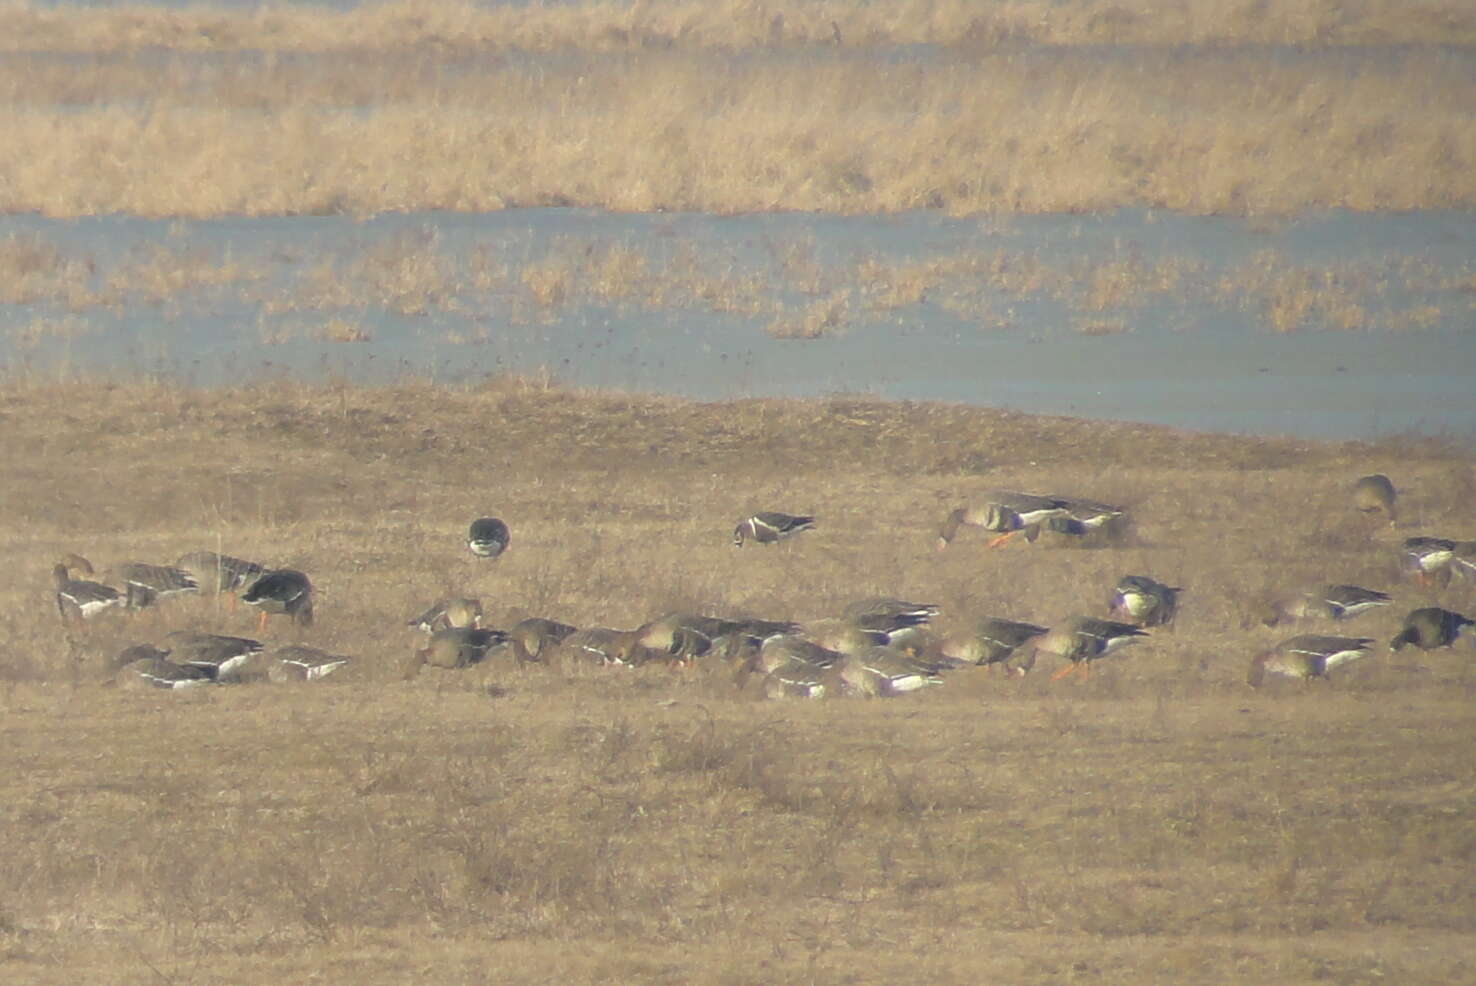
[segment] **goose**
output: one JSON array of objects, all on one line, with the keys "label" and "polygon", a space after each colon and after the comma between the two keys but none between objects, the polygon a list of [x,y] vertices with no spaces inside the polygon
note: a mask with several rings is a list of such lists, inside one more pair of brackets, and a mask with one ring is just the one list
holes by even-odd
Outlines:
[{"label": "goose", "polygon": [[1257,656],[1252,662],[1247,678],[1248,685],[1260,688],[1267,674],[1298,678],[1305,682],[1315,678],[1326,678],[1330,670],[1368,655],[1373,639],[1309,634],[1289,638]]},{"label": "goose", "polygon": [[332,654],[317,648],[299,645],[286,645],[271,652],[267,669],[267,678],[274,683],[294,683],[319,681],[353,662],[353,658]]},{"label": "goose", "polygon": [[118,579],[124,583],[126,595],[126,607],[131,610],[141,609],[170,597],[199,592],[200,584],[194,575],[183,568],[134,562],[119,565],[115,571]]},{"label": "goose", "polygon": [[185,630],[175,630],[165,635],[170,647],[170,658],[175,663],[197,668],[207,673],[214,681],[238,681],[254,655],[262,651],[263,645],[255,639]]},{"label": "goose", "polygon": [[793,515],[777,512],[759,512],[740,521],[734,530],[733,544],[741,548],[747,540],[759,544],[770,544],[814,528],[815,516]]},{"label": "goose", "polygon": [[943,680],[940,666],[915,659],[892,647],[878,645],[844,656],[829,669],[831,679],[838,682],[843,693],[873,697],[893,697],[941,684]]},{"label": "goose", "polygon": [[1035,647],[1031,647],[1018,663],[1010,663],[1022,647],[1049,632],[1047,628],[1032,624],[990,617],[982,620],[970,631],[949,638],[942,644],[941,653],[949,659],[987,667],[1001,666],[1008,673],[1022,677],[1033,667],[1035,660]]},{"label": "goose", "polygon": [[1390,650],[1397,651],[1410,644],[1426,650],[1452,646],[1476,622],[1461,614],[1438,607],[1427,607],[1413,610],[1408,614],[1401,630],[1390,642]]},{"label": "goose", "polygon": [[1355,509],[1367,515],[1375,515],[1382,514],[1391,527],[1395,525],[1396,519],[1395,503],[1397,494],[1393,484],[1387,476],[1382,474],[1373,474],[1361,477],[1353,484],[1352,493]]},{"label": "goose", "polygon": [[805,661],[793,660],[782,663],[767,672],[763,677],[762,692],[765,699],[803,698],[814,699],[826,697],[831,688],[830,683],[832,676],[826,669]]},{"label": "goose", "polygon": [[1111,537],[1119,537],[1122,533],[1127,514],[1125,508],[1083,498],[1067,497],[1055,497],[1064,505],[1065,515],[1050,518],[1044,526],[1052,532],[1082,537],[1102,532]]},{"label": "goose", "polygon": [[266,568],[260,564],[232,556],[209,551],[196,551],[183,554],[174,562],[177,568],[189,574],[203,591],[217,595],[226,593],[230,610],[235,611],[238,595],[266,572]]},{"label": "goose", "polygon": [[561,643],[578,630],[574,626],[547,619],[534,617],[522,620],[511,628],[509,635],[514,655],[520,664],[542,662],[545,651]]},{"label": "goose", "polygon": [[1115,587],[1110,603],[1110,614],[1141,628],[1172,625],[1176,617],[1179,593],[1184,590],[1179,587],[1172,587],[1145,576],[1128,575],[1121,578]]},{"label": "goose", "polygon": [[648,655],[645,647],[639,643],[640,630],[621,631],[603,627],[594,627],[577,631],[564,639],[559,646],[560,655],[576,662],[594,662],[604,666],[634,667],[644,663]]},{"label": "goose", "polygon": [[288,569],[279,569],[265,573],[252,583],[242,597],[242,602],[258,608],[260,616],[257,632],[264,632],[268,616],[272,614],[288,615],[298,626],[310,626],[313,621],[313,588],[307,576],[299,571]]},{"label": "goose", "polygon": [[206,670],[193,666],[176,664],[162,657],[146,657],[132,661],[119,669],[114,679],[118,687],[126,689],[181,689],[214,684],[214,680]]},{"label": "goose", "polygon": [[1023,533],[1027,540],[1033,543],[1039,536],[1041,525],[1053,519],[1067,516],[1067,501],[1058,498],[1010,491],[995,491],[984,495],[972,504],[952,510],[939,531],[938,547],[941,551],[950,544],[961,526],[973,526],[1000,535],[987,542],[987,547],[999,547],[1019,533]]},{"label": "goose", "polygon": [[1386,593],[1350,584],[1333,584],[1274,600],[1262,622],[1269,627],[1279,623],[1319,619],[1340,620],[1348,619],[1392,602],[1392,598]]},{"label": "goose", "polygon": [[510,533],[507,525],[501,519],[490,517],[476,519],[470,526],[467,538],[468,549],[476,556],[483,558],[497,558],[510,546]]},{"label": "goose", "polygon": [[1051,681],[1058,681],[1075,673],[1085,680],[1089,677],[1092,662],[1148,636],[1144,630],[1126,623],[1079,616],[1064,626],[1053,629],[1038,639],[1037,649],[1051,653],[1069,662],[1052,676]]},{"label": "goose", "polygon": [[875,597],[855,601],[844,607],[843,616],[861,630],[882,632],[889,635],[904,629],[926,624],[940,612],[937,605],[916,603],[889,597]]},{"label": "goose", "polygon": [[58,609],[63,622],[79,622],[91,619],[109,610],[122,607],[126,597],[112,586],[84,579],[73,579],[70,574],[73,568],[86,575],[95,574],[92,565],[80,555],[70,554],[63,557],[53,569]]},{"label": "goose", "polygon": [[1402,545],[1402,565],[1407,574],[1423,585],[1446,584],[1450,577],[1450,566],[1454,559],[1458,542],[1443,538],[1423,536],[1406,538]]},{"label": "goose", "polygon": [[507,633],[497,629],[465,627],[451,627],[433,632],[426,647],[414,653],[419,663],[447,669],[458,669],[482,662],[491,648],[508,640]]},{"label": "goose", "polygon": [[108,664],[110,670],[116,671],[130,664],[145,660],[165,659],[171,652],[167,649],[161,649],[151,644],[144,643],[129,646],[120,651]]},{"label": "goose", "polygon": [[861,629],[847,619],[828,618],[807,622],[801,625],[798,632],[808,640],[826,649],[845,654],[857,652],[868,647],[888,644],[891,638],[884,632]]},{"label": "goose", "polygon": [[783,665],[797,662],[807,664],[822,670],[833,666],[842,658],[841,654],[794,634],[776,634],[764,640],[751,663],[751,670],[755,673],[766,674]]},{"label": "goose", "polygon": [[407,626],[429,633],[448,628],[473,628],[478,627],[483,616],[480,600],[473,598],[454,597],[437,602],[420,615],[407,621]]}]

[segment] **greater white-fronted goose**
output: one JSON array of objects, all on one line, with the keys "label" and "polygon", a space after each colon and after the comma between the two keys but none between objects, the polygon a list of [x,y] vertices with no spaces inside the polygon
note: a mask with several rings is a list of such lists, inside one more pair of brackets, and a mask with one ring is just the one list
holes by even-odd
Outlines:
[{"label": "greater white-fronted goose", "polygon": [[506,523],[496,517],[485,517],[475,520],[470,526],[467,538],[467,546],[474,556],[484,558],[496,558],[506,551],[510,544],[510,532]]},{"label": "greater white-fronted goose", "polygon": [[829,670],[804,661],[790,660],[769,670],[762,679],[762,694],[768,699],[802,698],[811,699],[825,698],[831,690],[834,676]]},{"label": "greater white-fronted goose", "polygon": [[873,597],[854,601],[844,608],[843,617],[862,630],[875,631],[890,635],[904,629],[926,624],[940,612],[936,605],[917,603],[890,597]]},{"label": "greater white-fronted goose", "polygon": [[162,657],[147,657],[133,661],[119,669],[114,679],[118,687],[126,689],[181,689],[214,684],[214,679],[207,671],[193,666],[177,664]]},{"label": "greater white-fronted goose", "polygon": [[1177,613],[1178,601],[1182,588],[1169,586],[1147,576],[1128,575],[1121,578],[1114,589],[1110,602],[1110,614],[1140,628],[1163,626],[1172,626]]},{"label": "greater white-fronted goose", "polygon": [[492,647],[505,643],[509,636],[502,630],[488,628],[459,628],[453,627],[440,630],[432,634],[426,647],[415,653],[421,663],[448,669],[460,669],[483,661]]},{"label": "greater white-fronted goose", "polygon": [[1089,677],[1092,662],[1148,636],[1144,630],[1126,623],[1087,617],[1078,617],[1040,637],[1036,645],[1037,649],[1057,656],[1067,661],[1067,665],[1052,675],[1051,681],[1058,681],[1075,673],[1085,680]]},{"label": "greater white-fronted goose", "polygon": [[1450,569],[1458,542],[1444,538],[1424,536],[1406,538],[1402,545],[1402,565],[1407,574],[1423,585],[1449,583]]},{"label": "greater white-fronted goose", "polygon": [[949,659],[986,667],[1002,667],[1008,673],[1023,677],[1035,664],[1035,646],[1020,650],[1048,632],[1047,628],[1028,623],[995,618],[982,619],[971,631],[948,637],[943,644],[940,652]]},{"label": "greater white-fronted goose", "polygon": [[1045,525],[1051,532],[1079,537],[1086,537],[1100,533],[1113,540],[1120,538],[1125,532],[1127,517],[1125,508],[1083,498],[1058,496],[1066,512],[1062,515],[1050,518]]},{"label": "greater white-fronted goose", "polygon": [[1297,593],[1274,600],[1262,622],[1269,627],[1284,622],[1295,622],[1324,619],[1337,621],[1351,618],[1391,603],[1393,599],[1386,593],[1350,584],[1331,584],[1305,592]]},{"label": "greater white-fronted goose", "polygon": [[267,678],[274,683],[294,683],[315,682],[339,671],[352,663],[353,659],[343,655],[336,655],[316,648],[299,645],[287,645],[273,650],[267,657]]},{"label": "greater white-fronted goose", "polygon": [[1427,650],[1451,646],[1466,633],[1467,629],[1476,624],[1473,620],[1459,613],[1438,607],[1426,607],[1413,610],[1408,614],[1400,631],[1390,642],[1390,650],[1398,651],[1408,644]]},{"label": "greater white-fronted goose", "polygon": [[1340,666],[1368,655],[1373,639],[1310,634],[1289,638],[1253,659],[1246,681],[1253,687],[1260,687],[1268,674],[1296,678],[1305,682],[1315,678],[1326,678],[1329,672]]},{"label": "greater white-fronted goose", "polygon": [[263,645],[255,639],[187,630],[176,630],[166,634],[171,661],[197,668],[207,673],[212,679],[223,682],[240,681],[253,656],[262,651]]},{"label": "greater white-fronted goose", "polygon": [[230,610],[234,612],[238,595],[264,574],[268,570],[260,564],[232,556],[209,551],[197,551],[184,554],[177,559],[175,565],[191,575],[204,593],[227,594]]},{"label": "greater white-fronted goose", "polygon": [[807,639],[824,648],[841,653],[855,653],[868,647],[889,644],[889,636],[879,631],[863,630],[847,619],[827,618],[805,622],[798,632]]},{"label": "greater white-fronted goose", "polygon": [[1366,515],[1381,516],[1393,527],[1396,521],[1396,490],[1390,479],[1384,474],[1373,474],[1361,477],[1354,483],[1352,492],[1355,509]]},{"label": "greater white-fronted goose", "polygon": [[539,663],[543,661],[545,654],[577,631],[576,627],[549,619],[535,617],[522,620],[511,628],[509,635],[514,655],[520,664]]},{"label": "greater white-fronted goose", "polygon": [[277,569],[262,575],[247,589],[242,597],[242,602],[257,608],[260,615],[258,632],[264,632],[268,616],[274,614],[286,615],[298,626],[310,626],[314,619],[313,600],[313,588],[309,579],[304,573],[290,569]]},{"label": "greater white-fronted goose", "polygon": [[734,530],[733,545],[742,547],[747,540],[759,544],[770,544],[814,528],[815,520],[813,516],[788,514],[779,512],[759,512],[740,521]]},{"label": "greater white-fronted goose", "polygon": [[155,660],[167,658],[170,652],[166,649],[161,649],[151,644],[144,643],[129,646],[120,651],[108,664],[110,670],[116,671],[130,664],[145,660]]},{"label": "greater white-fronted goose", "polygon": [[74,553],[63,557],[53,569],[58,610],[63,622],[89,620],[114,608],[122,608],[126,597],[114,587],[86,579],[75,579],[70,576],[73,569],[87,575],[93,574],[93,568],[86,558]]},{"label": "greater white-fronted goose", "polygon": [[448,628],[471,628],[478,627],[483,616],[482,606],[479,600],[474,598],[456,597],[439,601],[418,616],[408,621],[407,626],[429,633]]},{"label": "greater white-fronted goose", "polygon": [[869,697],[894,697],[944,683],[940,666],[916,659],[895,648],[887,646],[872,646],[853,654],[846,654],[829,669],[830,679],[839,682],[842,693]]},{"label": "greater white-fronted goose", "polygon": [[115,567],[116,578],[124,584],[127,609],[138,610],[178,595],[200,592],[200,584],[194,575],[180,567],[156,565],[136,562],[128,562]]},{"label": "greater white-fronted goose", "polygon": [[579,630],[565,638],[557,648],[561,659],[577,663],[594,663],[602,666],[625,667],[636,667],[646,662],[649,651],[640,643],[641,629],[622,631],[604,627],[593,627]]},{"label": "greater white-fronted goose", "polygon": [[1041,525],[1054,518],[1067,517],[1067,502],[1059,498],[1009,491],[993,491],[976,499],[968,506],[957,508],[948,515],[939,532],[938,546],[941,551],[953,540],[961,526],[973,526],[998,535],[986,543],[988,547],[999,547],[1021,532],[1032,543],[1038,538]]}]

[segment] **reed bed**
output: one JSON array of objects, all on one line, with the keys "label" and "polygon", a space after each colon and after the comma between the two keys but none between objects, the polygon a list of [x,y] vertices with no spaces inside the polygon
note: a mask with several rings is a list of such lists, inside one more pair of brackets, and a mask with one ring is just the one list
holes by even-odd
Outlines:
[{"label": "reed bed", "polygon": [[[749,50],[648,46],[611,51],[559,44],[551,51],[415,45],[413,29],[384,54],[355,45],[320,53],[309,29],[276,18],[351,17],[372,31],[375,14],[265,9],[242,23],[276,24],[282,49],[241,41],[219,53],[207,38],[237,36],[233,29],[176,26],[158,48],[71,55],[37,23],[67,23],[122,39],[152,37],[151,22],[206,15],[190,11],[72,12],[12,9],[18,52],[0,62],[0,117],[8,136],[0,151],[0,210],[67,216],[120,212],[159,216],[369,213],[428,209],[486,211],[518,206],[578,205],[625,211],[691,210],[724,213],[781,210],[863,213],[933,208],[953,214],[1094,211],[1143,205],[1200,213],[1275,215],[1328,207],[1364,210],[1469,209],[1476,201],[1476,134],[1466,123],[1476,112],[1471,56],[1453,14],[1439,45],[1348,48],[1320,42],[1306,49],[1247,47],[1088,46],[894,49],[890,43],[792,48],[770,44]],[[579,6],[491,8],[498,18],[572,16]],[[113,15],[144,26],[106,28]],[[361,28],[324,31],[347,39]],[[890,4],[858,8],[881,15]]]},{"label": "reed bed", "polygon": [[[1337,578],[1393,589],[1401,605],[1471,606],[1469,585],[1425,590],[1397,583],[1391,544],[1350,509],[1348,485],[1363,472],[1386,471],[1403,491],[1401,529],[1461,535],[1476,477],[1471,450],[1428,439],[1328,446],[858,398],[709,404],[567,391],[545,380],[495,380],[480,388],[295,386],[195,391],[146,380],[8,381],[0,392],[0,493],[11,509],[0,537],[0,703],[6,722],[0,948],[12,977],[31,982],[381,982],[559,978],[571,982],[936,982],[1197,979],[1225,982],[1457,982],[1474,961],[1470,831],[1473,663],[1462,651],[1372,658],[1330,684],[1251,691],[1243,682],[1250,655],[1284,634],[1246,619],[1262,592]],[[402,622],[447,591],[481,595],[496,626],[530,614],[626,627],[673,608],[805,619],[877,592],[937,602],[946,628],[989,610],[1045,621],[1104,609],[1107,588],[1127,570],[1188,586],[1180,620],[1076,685],[962,673],[932,692],[890,701],[759,703],[736,690],[727,672],[490,666],[403,678],[414,635]],[[198,598],[64,635],[50,599],[49,567],[62,551],[84,550],[100,565],[222,548],[312,573],[320,598],[314,626],[266,634],[356,655],[354,673],[313,686],[240,685],[186,695],[125,693],[101,684],[110,654],[176,626],[243,632],[250,617]],[[969,492],[1001,485],[1060,490],[1128,503],[1137,522],[1124,545],[1076,550],[1049,541],[990,550],[967,538],[936,554],[936,522]],[[733,520],[759,507],[817,513],[818,529],[770,550],[730,547]],[[511,523],[513,546],[496,564],[474,561],[461,543],[468,519],[492,511]],[[1353,631],[1386,638],[1400,612],[1363,617]]]},{"label": "reed bed", "polygon": [[515,236],[492,236],[451,244],[431,224],[360,233],[309,254],[286,241],[278,248],[213,245],[181,225],[154,243],[108,253],[41,233],[14,233],[0,240],[0,301],[29,308],[33,316],[8,328],[19,344],[31,345],[51,334],[77,335],[89,313],[154,309],[170,317],[242,304],[255,311],[273,341],[314,333],[330,339],[363,339],[365,316],[452,319],[451,331],[468,342],[486,336],[498,322],[554,324],[572,312],[596,308],[624,314],[698,312],[749,319],[755,329],[788,339],[841,335],[859,321],[893,321],[940,311],[982,331],[1008,329],[1013,323],[1002,310],[1021,303],[1046,302],[1062,308],[1064,321],[1091,335],[1127,331],[1145,308],[1244,313],[1248,325],[1267,331],[1413,331],[1454,324],[1476,306],[1471,264],[1408,255],[1309,265],[1280,248],[1265,248],[1237,262],[1214,266],[1191,256],[1146,256],[1132,244],[1087,256],[1012,247],[959,246],[916,258],[882,256],[864,249],[821,251],[812,236],[778,236],[741,255],[676,233],[653,238],[564,235],[536,245]]}]

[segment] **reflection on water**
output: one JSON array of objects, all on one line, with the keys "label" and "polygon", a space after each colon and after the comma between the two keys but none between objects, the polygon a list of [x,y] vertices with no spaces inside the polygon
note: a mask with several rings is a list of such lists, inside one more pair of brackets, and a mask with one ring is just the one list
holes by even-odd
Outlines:
[{"label": "reflection on water", "polygon": [[39,249],[53,276],[0,294],[0,358],[9,373],[120,369],[171,374],[190,384],[211,385],[279,374],[379,381],[410,373],[463,382],[489,373],[542,371],[573,385],[673,393],[701,398],[862,392],[893,399],[954,400],[1048,413],[1138,420],[1204,429],[1327,437],[1368,436],[1414,430],[1476,435],[1476,271],[1476,215],[1335,215],[1275,223],[1140,213],[961,220],[925,213],[881,217],[626,215],[555,209],[495,213],[158,221],[121,217],[58,221],[22,216],[0,218],[0,241]]}]

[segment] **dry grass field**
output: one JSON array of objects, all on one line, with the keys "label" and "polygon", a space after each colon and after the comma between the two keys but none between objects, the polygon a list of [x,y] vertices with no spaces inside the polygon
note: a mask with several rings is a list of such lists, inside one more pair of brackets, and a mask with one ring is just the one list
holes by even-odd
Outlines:
[{"label": "dry grass field", "polygon": [[323,214],[580,205],[627,211],[813,210],[850,213],[929,209],[955,214],[1100,211],[1130,206],[1242,215],[1289,214],[1308,209],[1471,209],[1476,202],[1476,95],[1471,58],[1476,17],[1466,4],[1309,0],[1140,6],[1093,0],[977,4],[966,0],[919,3],[692,3],[497,5],[402,3],[337,12],[306,4],[253,10],[0,6],[0,129],[0,210],[67,216],[122,212],[153,216]]},{"label": "dry grass field", "polygon": [[[1243,681],[1251,655],[1288,633],[1245,623],[1264,592],[1334,580],[1393,590],[1398,605],[1349,627],[1386,640],[1407,608],[1436,601],[1471,612],[1470,584],[1425,591],[1398,582],[1391,539],[1418,531],[1472,537],[1473,450],[1430,438],[1338,446],[1228,437],[938,405],[884,404],[863,397],[712,404],[573,392],[533,381],[491,380],[478,389],[267,386],[198,392],[152,382],[10,382],[0,389],[0,551],[0,749],[0,951],[7,981],[32,983],[1005,982],[1456,983],[1476,976],[1475,669],[1470,652],[1379,654],[1326,683],[1250,690]],[[1109,587],[1129,571],[1188,587],[1179,625],[1104,663],[1086,683],[1048,683],[1049,660],[1024,680],[957,671],[943,687],[889,701],[760,702],[736,690],[727,671],[488,666],[404,677],[408,618],[450,590],[479,595],[498,627],[528,614],[628,628],[672,608],[804,620],[875,593],[937,602],[944,627],[987,613],[1051,623],[1081,611],[1102,616]],[[266,633],[358,656],[352,673],[311,686],[246,685],[143,694],[101,684],[107,655],[181,625],[247,633],[251,618],[200,598],[94,624],[69,641],[53,607],[49,566],[72,550],[103,566],[133,559],[165,562],[191,549],[221,550],[310,572],[320,592],[315,625]],[[1125,544],[1091,549],[1042,541],[987,550],[976,535],[935,553],[936,524],[972,492],[997,487],[1058,491],[1129,505],[1136,522]],[[816,513],[818,529],[770,549],[729,545],[735,519],[758,508]],[[1400,529],[1374,532],[1349,507],[1350,482],[1367,471],[1387,472],[1404,492]],[[513,547],[496,563],[475,562],[461,543],[468,520],[489,512],[510,522]]]}]

